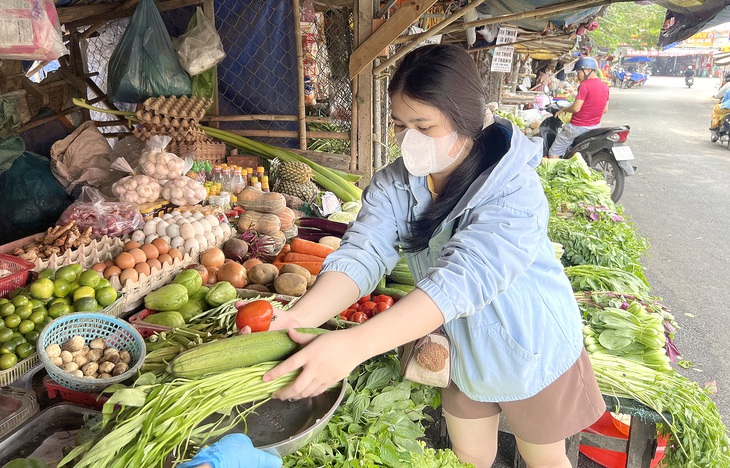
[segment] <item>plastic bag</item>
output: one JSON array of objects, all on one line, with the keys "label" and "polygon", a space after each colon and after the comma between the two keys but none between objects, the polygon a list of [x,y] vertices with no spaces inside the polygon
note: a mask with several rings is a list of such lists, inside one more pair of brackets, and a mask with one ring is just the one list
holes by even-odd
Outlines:
[{"label": "plastic bag", "polygon": [[90,186],[84,186],[80,198],[68,207],[61,215],[58,224],[66,224],[74,219],[81,232],[90,227],[92,231],[92,237],[99,238],[105,235],[112,237],[121,237],[143,227],[144,221],[136,204],[124,202],[108,202],[100,191]]},{"label": "plastic bag", "polygon": [[133,169],[125,159],[120,157],[113,161],[111,167],[114,169],[130,173],[131,175],[120,179],[112,185],[112,192],[114,196],[119,197],[121,201],[139,204],[150,203],[159,199],[162,188],[157,180],[147,175],[136,175]]},{"label": "plastic bag", "polygon": [[195,13],[188,26],[187,32],[173,41],[183,68],[193,77],[217,65],[226,55],[219,35],[216,30],[214,20],[206,17],[202,9],[198,6]]},{"label": "plastic bag", "polygon": [[190,77],[180,64],[177,54],[157,8],[152,0],[141,0],[126,30],[110,58],[108,68],[108,95],[111,100],[124,102],[139,103],[152,96],[190,95],[191,91]]},{"label": "plastic bag", "polygon": [[33,60],[52,61],[68,53],[63,41],[58,16],[54,2],[50,0],[26,0],[22,1],[0,1],[0,59]]},{"label": "plastic bag", "polygon": [[171,140],[170,136],[164,136],[156,135],[147,140],[147,148],[142,154],[140,161],[140,166],[145,174],[153,178],[166,180],[176,178],[184,174],[185,162],[176,155],[165,151],[165,149]]}]

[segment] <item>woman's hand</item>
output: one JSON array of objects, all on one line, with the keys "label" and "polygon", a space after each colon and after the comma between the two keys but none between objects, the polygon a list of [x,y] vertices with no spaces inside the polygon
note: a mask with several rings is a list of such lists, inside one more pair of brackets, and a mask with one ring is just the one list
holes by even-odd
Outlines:
[{"label": "woman's hand", "polygon": [[302,333],[289,329],[289,336],[295,342],[307,346],[265,374],[263,380],[267,382],[278,378],[283,375],[301,368],[301,373],[291,385],[274,393],[272,397],[283,400],[288,399],[298,399],[312,397],[320,394],[350,374],[355,367],[368,357],[357,354],[358,347],[346,330],[331,332],[316,336]]}]

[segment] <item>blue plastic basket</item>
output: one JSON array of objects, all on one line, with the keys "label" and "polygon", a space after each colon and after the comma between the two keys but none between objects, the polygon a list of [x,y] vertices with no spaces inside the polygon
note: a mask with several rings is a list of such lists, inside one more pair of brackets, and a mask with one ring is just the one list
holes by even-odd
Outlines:
[{"label": "blue plastic basket", "polygon": [[[146,353],[144,340],[138,331],[124,320],[100,313],[73,313],[59,317],[44,327],[39,336],[36,344],[37,352],[49,376],[60,385],[70,389],[85,392],[99,392],[112,384],[119,383],[133,376],[141,366],[144,360]],[[91,340],[101,337],[105,339],[107,345],[115,348],[120,351],[124,350],[128,351],[131,357],[128,370],[120,375],[107,378],[98,378],[78,377],[61,369],[52,362],[45,351],[46,347],[54,343],[60,345],[76,335],[82,336],[88,344]]]}]

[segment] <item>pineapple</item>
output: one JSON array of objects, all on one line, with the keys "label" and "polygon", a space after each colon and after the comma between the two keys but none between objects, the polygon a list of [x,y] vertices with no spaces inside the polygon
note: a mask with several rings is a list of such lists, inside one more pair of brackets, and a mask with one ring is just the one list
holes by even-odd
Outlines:
[{"label": "pineapple", "polygon": [[312,181],[308,181],[305,183],[298,183],[287,180],[280,177],[275,181],[274,191],[294,196],[299,198],[306,202],[310,202],[314,199],[318,192],[318,188]]},{"label": "pineapple", "polygon": [[277,176],[282,179],[297,183],[305,184],[311,180],[312,176],[312,169],[307,164],[300,162],[283,162],[279,165]]}]

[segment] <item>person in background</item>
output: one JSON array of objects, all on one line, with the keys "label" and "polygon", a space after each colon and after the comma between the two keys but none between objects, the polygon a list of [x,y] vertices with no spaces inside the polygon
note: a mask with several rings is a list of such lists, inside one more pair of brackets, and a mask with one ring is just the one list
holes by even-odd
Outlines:
[{"label": "person in background", "polygon": [[726,73],[723,77],[721,85],[717,93],[715,93],[714,98],[717,99],[721,99],[724,97],[726,90],[727,92],[730,88],[730,73]]},{"label": "person in background", "polygon": [[[719,135],[718,132],[727,113],[730,113],[730,74],[725,74],[723,85],[720,89],[714,96],[716,98],[720,97],[721,101],[713,107],[711,118],[711,123],[710,130],[713,134],[714,142]],[[720,95],[723,89],[726,91]]]},{"label": "person in background", "polygon": [[[360,363],[442,328],[450,340],[451,384],[442,390],[441,401],[453,449],[460,460],[482,468],[491,467],[496,456],[499,413],[503,413],[515,435],[519,451],[531,468],[570,468],[564,440],[596,421],[606,409],[583,344],[581,318],[570,283],[547,235],[549,205],[535,168],[542,160],[542,146],[529,140],[512,123],[496,117],[493,124],[484,126],[486,99],[476,64],[467,52],[454,45],[426,45],[409,52],[402,60],[389,85],[393,126],[403,156],[375,173],[362,198],[362,208],[343,237],[341,246],[327,257],[315,284],[287,311],[277,310],[271,329],[289,329],[290,338],[306,346],[263,376],[266,382],[301,368],[294,383],[272,395],[279,399],[314,397],[349,375]],[[384,312],[355,327],[334,331],[313,337],[291,329],[320,325],[372,290],[400,258],[402,248],[417,287]]]},{"label": "person in background", "polygon": [[548,158],[558,158],[562,156],[575,138],[584,133],[599,126],[603,115],[608,110],[609,90],[607,85],[595,75],[595,71],[598,66],[596,60],[590,57],[585,57],[578,60],[574,67],[580,83],[575,101],[571,105],[556,112],[556,117],[563,113],[572,113],[571,121],[562,127],[555,139],[548,152]]},{"label": "person in background", "polygon": [[689,78],[695,76],[695,72],[692,65],[688,65],[687,68],[684,73],[685,83],[686,84]]}]

